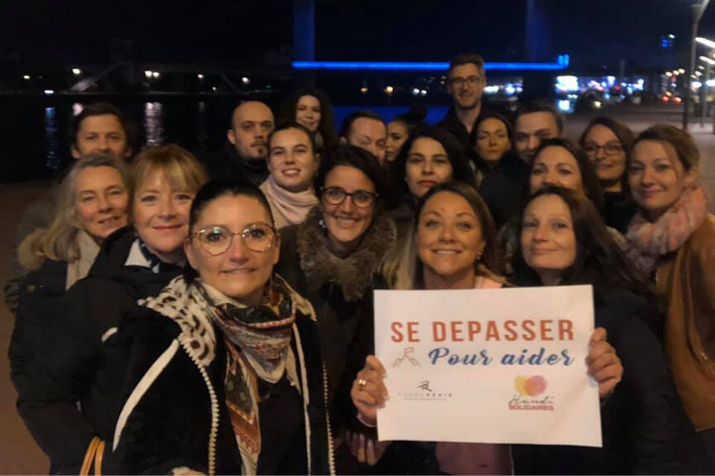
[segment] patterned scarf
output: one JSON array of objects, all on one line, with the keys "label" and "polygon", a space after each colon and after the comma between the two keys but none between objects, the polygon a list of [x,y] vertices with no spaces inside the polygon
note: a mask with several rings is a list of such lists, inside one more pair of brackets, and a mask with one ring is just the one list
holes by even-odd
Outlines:
[{"label": "patterned scarf", "polygon": [[631,221],[625,236],[626,240],[623,246],[623,250],[634,265],[643,272],[650,274],[656,269],[662,256],[678,250],[704,221],[707,216],[707,205],[708,201],[707,192],[698,184],[685,189],[676,203],[654,222],[650,222],[640,210]]},{"label": "patterned scarf", "polygon": [[261,449],[260,425],[258,415],[258,405],[260,398],[258,387],[258,378],[273,383],[278,382],[287,370],[290,381],[297,382],[295,363],[290,347],[292,328],[296,314],[296,305],[284,281],[276,274],[267,287],[263,303],[254,307],[245,307],[204,283],[198,288],[210,305],[210,314],[213,322],[222,331],[227,349],[227,364],[225,386],[226,403],[229,410],[232,426],[241,452],[246,474],[255,474]]}]

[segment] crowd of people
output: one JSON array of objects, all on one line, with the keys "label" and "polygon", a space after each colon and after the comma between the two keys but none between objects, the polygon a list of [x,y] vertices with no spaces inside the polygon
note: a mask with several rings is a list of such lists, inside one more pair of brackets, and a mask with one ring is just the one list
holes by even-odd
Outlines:
[{"label": "crowd of people", "polygon": [[[482,97],[487,78],[481,56],[457,55],[446,74],[453,105],[440,124],[425,124],[426,111],[414,108],[387,123],[374,111],[358,111],[347,116],[338,132],[327,94],[312,87],[297,90],[286,99],[276,121],[270,106],[247,100],[234,109],[223,150],[196,155],[176,144],[140,148],[133,127],[119,110],[108,104],[89,104],[72,119],[71,152],[76,161],[25,214],[19,227],[12,278],[5,286],[6,303],[17,317],[10,347],[11,377],[18,393],[17,409],[35,440],[51,460],[51,474],[475,474],[708,474],[715,472],[715,218],[708,213],[708,196],[699,181],[700,153],[691,135],[670,125],[654,125],[637,135],[612,117],[591,120],[577,144],[563,137],[564,119],[547,101],[521,103],[515,114],[497,112]],[[376,431],[377,408],[389,404],[382,363],[374,356],[373,290],[481,289],[576,285],[593,285],[595,325],[588,351],[588,373],[598,384],[604,448],[431,442],[378,442]]]}]

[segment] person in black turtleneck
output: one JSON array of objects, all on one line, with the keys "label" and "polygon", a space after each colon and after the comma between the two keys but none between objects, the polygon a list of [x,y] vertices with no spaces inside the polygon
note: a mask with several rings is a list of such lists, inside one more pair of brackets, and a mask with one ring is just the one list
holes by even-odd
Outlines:
[{"label": "person in black turtleneck", "polygon": [[38,444],[51,460],[50,474],[77,474],[94,437],[98,437],[105,442],[104,461],[108,460],[122,396],[121,389],[128,361],[128,350],[125,344],[111,339],[121,321],[138,308],[137,301],[156,295],[175,277],[179,275],[186,259],[183,246],[188,234],[189,210],[196,193],[206,180],[206,174],[198,161],[191,153],[176,145],[167,145],[147,149],[138,155],[132,165],[130,180],[132,185],[131,226],[119,229],[104,240],[100,251],[86,278],[78,282],[62,296],[54,311],[42,317],[47,324],[37,342],[43,343],[35,365],[28,369],[27,384],[19,388],[17,409]]},{"label": "person in black turtleneck", "polygon": [[626,169],[626,159],[635,140],[634,134],[627,126],[609,117],[604,116],[595,118],[589,123],[581,137],[579,143],[586,153],[593,164],[604,192],[605,204],[603,216],[607,226],[614,228],[623,234],[627,231],[628,225],[635,214],[637,208],[631,197],[627,184]]},{"label": "person in black turtleneck", "polygon": [[512,149],[513,129],[507,118],[498,113],[491,111],[479,117],[472,133],[472,139],[473,149],[477,156],[475,160],[477,171],[479,186],[478,190],[486,202],[498,228],[518,212],[520,204],[520,192],[523,187],[528,168]]},{"label": "person in black turtleneck", "polygon": [[269,174],[267,166],[268,144],[268,137],[275,127],[273,112],[265,103],[257,101],[246,101],[238,105],[233,111],[230,128],[227,132],[228,141],[221,151],[202,155],[200,159],[212,180],[230,178],[246,180],[257,186],[264,182]]}]

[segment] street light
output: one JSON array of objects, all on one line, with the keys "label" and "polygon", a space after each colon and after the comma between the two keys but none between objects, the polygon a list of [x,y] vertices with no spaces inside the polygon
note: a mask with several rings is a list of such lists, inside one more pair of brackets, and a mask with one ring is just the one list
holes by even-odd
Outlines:
[{"label": "street light", "polygon": [[81,74],[81,69],[79,68],[72,68],[72,71],[73,75],[78,76],[82,75]]},{"label": "street light", "polygon": [[689,73],[686,78],[685,84],[686,88],[686,93],[683,117],[683,129],[687,130],[689,125],[690,115],[690,105],[692,100],[691,95],[691,81],[690,77],[695,68],[696,58],[696,48],[698,33],[699,23],[711,0],[703,0],[701,4],[692,5],[692,31],[690,49],[690,54]]},{"label": "street light", "polygon": [[710,40],[702,37],[696,37],[696,42],[712,49],[715,49],[715,41]]}]

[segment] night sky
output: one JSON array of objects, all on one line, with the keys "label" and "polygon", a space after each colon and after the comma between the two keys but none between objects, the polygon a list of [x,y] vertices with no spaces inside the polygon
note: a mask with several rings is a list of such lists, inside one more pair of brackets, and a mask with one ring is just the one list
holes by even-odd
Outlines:
[{"label": "night sky", "polygon": [[[30,64],[64,65],[110,61],[110,53],[122,50],[121,40],[130,40],[132,57],[138,60],[184,62],[259,62],[268,58],[290,57],[292,38],[292,0],[253,1],[213,0],[199,2],[192,0],[155,1],[125,0],[121,2],[37,0],[6,0],[0,20],[0,53],[2,60]],[[525,0],[436,1],[431,5],[413,0],[316,0],[316,59],[345,60],[445,60],[458,52],[477,51],[493,62],[523,59]],[[585,0],[546,0],[553,4],[554,18],[553,40],[555,53],[570,53],[574,64],[584,66],[617,65],[620,57],[645,64],[652,58],[657,60],[659,36],[670,33],[678,34],[681,54],[689,37],[689,0],[624,0],[616,3]],[[711,6],[703,22],[702,33],[715,35],[715,6]]]}]

